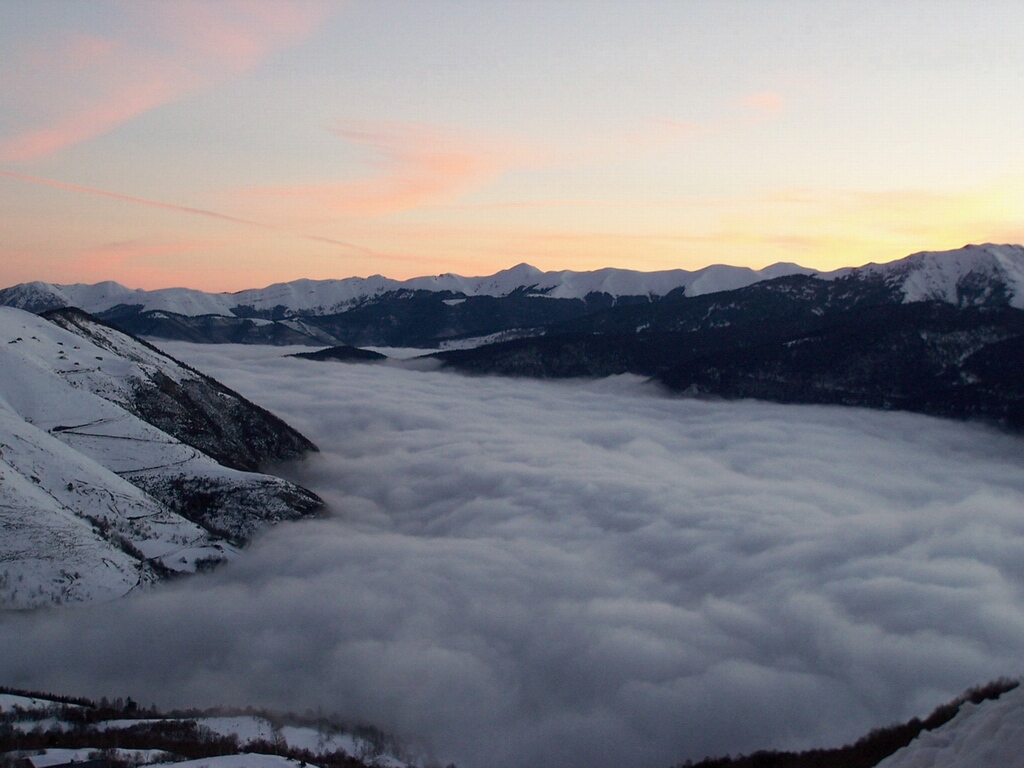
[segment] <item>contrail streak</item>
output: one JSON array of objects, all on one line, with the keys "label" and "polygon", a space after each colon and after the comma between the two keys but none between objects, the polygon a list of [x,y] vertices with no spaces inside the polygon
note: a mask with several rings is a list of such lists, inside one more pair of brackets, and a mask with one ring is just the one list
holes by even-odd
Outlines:
[{"label": "contrail streak", "polygon": [[0,176],[52,187],[136,203],[153,207],[193,214],[272,230],[277,229],[270,225],[252,220],[236,217],[209,210],[151,200],[122,194],[100,189],[4,170],[0,170]]},{"label": "contrail streak", "polygon": [[326,237],[293,232],[259,221],[229,215],[206,209],[180,205],[127,195],[96,188],[0,169],[0,176],[31,183],[87,194],[106,197],[147,206],[207,217],[281,233],[287,235],[326,243],[344,247],[357,252],[379,258],[390,258],[367,248],[349,242]]}]

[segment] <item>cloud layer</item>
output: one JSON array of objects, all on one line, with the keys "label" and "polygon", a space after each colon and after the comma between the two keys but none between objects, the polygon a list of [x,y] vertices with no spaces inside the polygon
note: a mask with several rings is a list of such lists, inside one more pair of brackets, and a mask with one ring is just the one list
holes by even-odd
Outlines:
[{"label": "cloud layer", "polygon": [[0,620],[0,682],[72,693],[122,695],[167,704],[255,703],[299,710],[318,706],[382,726],[461,766],[662,766],[711,753],[839,743],[878,725],[920,713],[967,686],[1001,674],[1019,674],[1024,647],[1024,466],[1018,440],[979,427],[902,414],[670,399],[630,378],[571,385],[469,377],[390,366],[351,366],[278,359],[279,350],[167,345],[170,350],[280,414],[320,445],[323,452],[286,471],[325,497],[334,513],[330,519],[280,527],[258,541],[240,564],[111,605]]}]

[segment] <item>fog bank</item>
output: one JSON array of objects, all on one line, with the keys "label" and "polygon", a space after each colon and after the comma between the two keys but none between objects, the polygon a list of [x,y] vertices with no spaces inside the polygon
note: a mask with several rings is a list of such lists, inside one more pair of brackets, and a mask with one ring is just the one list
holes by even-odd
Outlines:
[{"label": "fog bank", "polygon": [[282,471],[324,497],[333,513],[328,519],[280,526],[255,542],[241,563],[109,605],[0,619],[0,684],[87,695],[126,696],[163,705],[253,704],[300,710],[318,707],[387,729],[464,768],[573,765],[662,767],[708,754],[841,743],[877,726],[922,713],[968,686],[1001,675],[1020,675],[1024,648],[1024,459],[1021,441],[982,427],[912,415],[837,408],[708,402],[667,397],[631,376],[581,384],[466,377],[393,365],[349,365],[280,358],[280,349],[164,343],[162,347],[281,416],[320,446],[322,452]]}]

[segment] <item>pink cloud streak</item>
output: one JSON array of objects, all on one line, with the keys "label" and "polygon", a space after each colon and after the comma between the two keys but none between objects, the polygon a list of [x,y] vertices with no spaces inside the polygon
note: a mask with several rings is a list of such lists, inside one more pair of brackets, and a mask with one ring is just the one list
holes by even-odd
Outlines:
[{"label": "pink cloud streak", "polygon": [[439,129],[421,124],[390,122],[332,129],[332,133],[347,141],[369,148],[377,156],[369,163],[375,172],[361,178],[337,182],[253,187],[242,190],[240,195],[255,203],[272,201],[275,209],[292,207],[293,214],[306,215],[313,213],[356,215],[379,215],[413,208],[478,187],[511,165],[516,152],[506,147],[485,147],[463,137],[451,135]]},{"label": "pink cloud streak", "polygon": [[0,84],[0,96],[14,97],[12,106],[5,107],[18,127],[13,134],[0,138],[0,162],[26,163],[103,134],[153,108],[166,104],[198,90],[219,85],[254,68],[269,53],[299,42],[313,32],[328,13],[323,3],[250,2],[238,0],[231,2],[184,2],[129,5],[124,7],[130,34],[105,38],[73,35],[21,46],[20,61]]},{"label": "pink cloud streak", "polygon": [[82,142],[107,132],[111,128],[169,100],[176,90],[170,82],[152,81],[140,84],[130,89],[120,88],[110,93],[109,97],[98,103],[86,106],[72,114],[57,117],[47,125],[18,134],[0,143],[0,162],[27,162],[50,154],[64,147]]}]

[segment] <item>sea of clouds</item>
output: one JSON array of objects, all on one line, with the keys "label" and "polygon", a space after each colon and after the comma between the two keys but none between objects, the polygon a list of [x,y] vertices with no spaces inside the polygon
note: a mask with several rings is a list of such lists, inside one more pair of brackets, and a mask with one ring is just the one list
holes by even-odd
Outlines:
[{"label": "sea of clouds", "polygon": [[285,418],[320,446],[321,453],[280,470],[324,496],[331,516],[277,527],[255,541],[242,561],[207,575],[167,585],[113,604],[0,618],[0,683],[72,694],[126,696],[163,705],[255,704],[299,711],[318,708],[382,727],[436,758],[465,768],[658,767],[709,754],[839,744],[881,725],[923,713],[969,686],[1024,671],[1024,452],[1021,440],[984,427],[901,413],[673,398],[631,376],[585,383],[466,377],[412,364],[355,365],[282,358],[280,349],[166,343],[166,349]]}]

